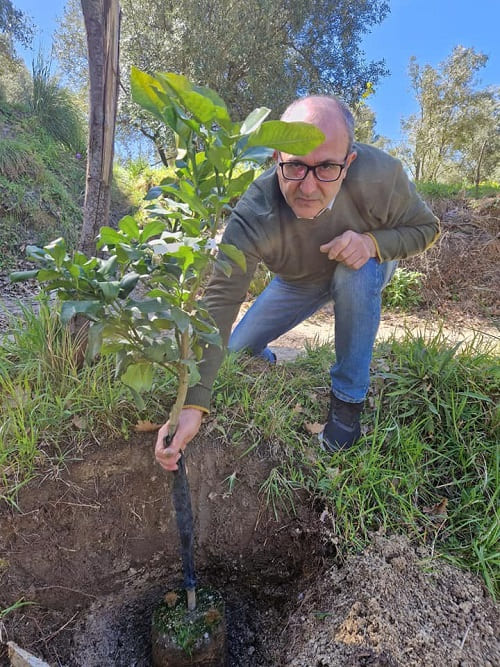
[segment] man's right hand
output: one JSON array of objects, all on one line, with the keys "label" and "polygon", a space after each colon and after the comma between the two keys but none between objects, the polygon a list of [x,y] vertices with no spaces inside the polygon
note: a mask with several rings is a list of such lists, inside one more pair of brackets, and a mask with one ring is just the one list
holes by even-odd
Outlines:
[{"label": "man's right hand", "polygon": [[169,421],[159,429],[155,449],[155,457],[158,463],[167,471],[174,471],[178,469],[177,462],[180,457],[180,453],[195,436],[199,431],[204,412],[196,408],[184,408],[181,412],[176,432],[168,447],[165,446],[165,438],[168,434],[169,428]]}]

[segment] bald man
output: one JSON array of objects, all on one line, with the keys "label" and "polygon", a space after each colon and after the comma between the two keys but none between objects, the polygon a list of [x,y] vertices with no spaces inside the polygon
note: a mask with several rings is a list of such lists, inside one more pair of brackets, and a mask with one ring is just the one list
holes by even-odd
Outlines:
[{"label": "bald man", "polygon": [[[203,298],[229,350],[244,350],[273,362],[277,359],[267,345],[331,301],[334,307],[336,359],[330,370],[331,382],[330,408],[321,438],[323,448],[332,452],[351,447],[360,437],[360,418],[369,384],[369,372],[373,348],[380,319],[382,290],[391,278],[398,260],[422,252],[436,240],[439,234],[439,222],[419,196],[397,160],[374,147],[354,142],[354,119],[348,107],[339,99],[325,96],[310,96],[296,101],[283,113],[282,120],[310,122],[323,132],[326,141],[307,155],[301,156],[280,152],[275,154],[276,165],[256,179],[234,208],[222,240],[239,248],[246,257],[246,272],[233,264],[231,277],[216,269]],[[168,448],[164,443],[168,423],[160,429],[155,450],[158,463],[167,470],[175,470],[180,453],[198,432],[204,414],[209,411],[212,386],[224,352],[213,345],[208,349],[200,366],[201,382],[189,391],[176,434]],[[229,335],[259,260],[276,275]]]}]

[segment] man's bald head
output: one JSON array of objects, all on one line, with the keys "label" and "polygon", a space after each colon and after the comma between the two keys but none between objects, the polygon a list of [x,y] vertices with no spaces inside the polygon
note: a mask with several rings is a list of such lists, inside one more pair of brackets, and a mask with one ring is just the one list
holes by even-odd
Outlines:
[{"label": "man's bald head", "polygon": [[328,138],[335,134],[345,134],[347,149],[347,153],[351,152],[354,139],[354,119],[352,114],[347,105],[341,99],[331,96],[308,96],[298,99],[288,106],[281,117],[281,120],[292,122],[300,121],[310,123],[319,128],[325,135]]}]

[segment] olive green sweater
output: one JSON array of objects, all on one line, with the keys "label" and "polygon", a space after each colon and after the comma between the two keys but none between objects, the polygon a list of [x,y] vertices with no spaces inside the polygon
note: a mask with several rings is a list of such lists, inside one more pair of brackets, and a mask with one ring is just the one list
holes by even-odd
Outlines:
[{"label": "olive green sweater", "polygon": [[[400,259],[425,251],[439,236],[439,222],[416,192],[415,186],[408,179],[399,161],[374,147],[356,143],[357,159],[352,163],[330,210],[326,210],[312,220],[298,219],[281,195],[275,167],[262,174],[246,191],[232,213],[223,236],[223,242],[232,244],[245,253],[247,267],[245,273],[233,263],[231,276],[227,277],[221,270],[215,270],[206,291],[204,300],[220,331],[225,346],[258,262],[262,261],[274,273],[291,282],[323,282],[333,275],[337,262],[328,259],[326,254],[320,252],[319,247],[348,230],[369,234],[375,243],[379,262]],[[224,353],[220,348],[209,346],[200,365],[201,382],[189,390],[186,405],[198,407],[208,411],[213,383]]]}]

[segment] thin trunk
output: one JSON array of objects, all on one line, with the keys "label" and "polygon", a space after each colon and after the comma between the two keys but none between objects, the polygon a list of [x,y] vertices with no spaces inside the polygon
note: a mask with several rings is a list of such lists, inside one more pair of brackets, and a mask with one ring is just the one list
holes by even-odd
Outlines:
[{"label": "thin trunk", "polygon": [[79,247],[87,255],[95,254],[95,240],[100,227],[108,223],[109,213],[118,89],[119,36],[120,10],[118,0],[81,0],[87,36],[90,88],[89,137],[87,161],[87,174],[83,221]]},{"label": "thin trunk", "polygon": [[475,193],[477,197],[479,193],[480,175],[481,171],[481,167],[485,151],[487,143],[487,139],[485,139],[483,143],[481,148],[479,157],[475,174],[475,181],[474,179],[475,187]]}]

